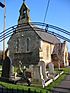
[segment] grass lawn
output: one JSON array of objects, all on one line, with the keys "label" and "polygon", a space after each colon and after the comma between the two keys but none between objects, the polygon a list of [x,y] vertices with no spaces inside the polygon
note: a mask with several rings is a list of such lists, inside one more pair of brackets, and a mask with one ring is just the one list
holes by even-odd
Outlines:
[{"label": "grass lawn", "polygon": [[63,74],[56,80],[46,87],[47,90],[51,90],[53,87],[57,87],[61,82],[62,81],[63,81],[66,76],[70,71],[70,68],[62,68],[62,69],[64,72],[64,74]]},{"label": "grass lawn", "polygon": [[37,93],[41,93],[39,92],[42,91],[42,93],[46,93],[46,89],[41,88],[43,87],[30,86],[18,85],[8,83],[2,82],[0,82],[0,85],[9,89],[14,89],[23,90],[24,89],[26,91],[30,88],[31,91],[35,91],[35,89]]},{"label": "grass lawn", "polygon": [[50,91],[51,90],[55,87],[57,87],[65,77],[67,75],[64,74],[62,75],[56,80],[46,87],[46,89]]},{"label": "grass lawn", "polygon": [[42,93],[47,93],[48,91],[49,90],[50,90],[54,87],[58,86],[62,80],[66,77],[67,74],[70,70],[70,68],[61,68],[64,70],[64,74],[59,77],[59,78],[49,85],[43,89],[42,86],[31,86],[33,85],[29,86],[19,85],[11,84],[3,82],[0,82],[0,85],[10,89],[13,89],[11,88],[15,89],[24,90],[22,89],[27,90],[28,90],[30,87],[31,91],[35,91],[36,89],[37,93],[40,93],[38,92],[42,91]]}]

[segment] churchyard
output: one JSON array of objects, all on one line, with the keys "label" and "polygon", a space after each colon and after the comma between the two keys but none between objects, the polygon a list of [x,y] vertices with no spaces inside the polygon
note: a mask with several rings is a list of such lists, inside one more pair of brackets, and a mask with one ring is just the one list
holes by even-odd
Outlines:
[{"label": "churchyard", "polygon": [[20,61],[18,66],[14,66],[12,65],[10,60],[8,56],[7,56],[4,61],[3,63],[4,64],[0,66],[0,84],[1,88],[0,90],[3,91],[7,91],[7,92],[8,93],[8,91],[10,91],[13,93],[12,91],[16,91],[15,93],[20,93],[21,90],[21,93],[48,93],[49,90],[50,92],[52,88],[58,86],[62,80],[63,80],[66,75],[66,73],[70,72],[69,71],[69,68],[63,68],[65,69],[61,68],[55,68],[53,63],[51,61],[46,68],[45,70],[45,66],[44,62],[40,62],[39,65],[31,65],[28,67],[23,66],[21,62]]},{"label": "churchyard", "polygon": [[[20,90],[20,91],[31,91],[31,92],[26,92],[26,93],[48,93],[48,91],[51,91],[52,88],[58,86],[60,83],[63,80],[68,72],[69,72],[70,69],[69,68],[61,68],[61,70],[58,70],[58,68],[54,68],[55,69],[54,71],[55,71],[55,73],[59,74],[60,72],[62,72],[62,69],[64,72],[63,74],[59,76],[59,78],[55,80],[54,80],[54,78],[52,78],[52,82],[50,82],[48,85],[43,88],[43,86],[42,86],[42,82],[37,82],[35,81],[35,83],[30,85],[30,86],[27,85],[27,83],[17,83],[17,84],[15,84],[13,83],[13,84],[5,82],[0,81],[0,86],[5,87],[7,89],[8,92],[8,89],[15,91],[14,90],[17,90],[17,91]],[[15,73],[17,68],[15,68]],[[49,68],[46,69],[49,70]],[[1,73],[1,70],[0,70],[0,73]],[[22,93],[25,93],[25,92],[22,92]],[[34,91],[32,92],[32,91]],[[1,67],[1,66],[0,66]],[[17,77],[16,77],[17,78]],[[48,82],[48,81],[47,81]],[[13,93],[13,92],[12,92]],[[17,92],[16,92],[17,93]]]}]

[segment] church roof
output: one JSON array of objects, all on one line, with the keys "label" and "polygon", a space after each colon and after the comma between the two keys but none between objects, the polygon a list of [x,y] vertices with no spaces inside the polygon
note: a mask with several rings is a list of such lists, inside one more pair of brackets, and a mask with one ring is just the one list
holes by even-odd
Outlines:
[{"label": "church roof", "polygon": [[[36,26],[29,24],[27,25],[23,25],[20,27],[16,28],[16,31],[19,32],[21,32],[19,31],[23,29],[23,31],[33,31],[38,35],[40,39],[46,42],[53,44],[61,43],[59,39],[55,36],[51,34],[49,34],[49,33],[45,31],[45,29],[40,28]],[[14,35],[16,33],[14,32],[12,35]],[[11,36],[9,40],[13,37]]]},{"label": "church roof", "polygon": [[48,32],[36,31],[36,32],[41,38],[43,40],[54,44],[59,43],[60,43],[60,39],[59,41],[58,38],[55,36],[48,33]]},{"label": "church roof", "polygon": [[59,39],[55,36],[51,34],[50,34],[43,29],[39,28],[40,27],[33,26],[33,28],[37,34],[41,39],[45,41],[53,44],[60,43],[61,43]]}]

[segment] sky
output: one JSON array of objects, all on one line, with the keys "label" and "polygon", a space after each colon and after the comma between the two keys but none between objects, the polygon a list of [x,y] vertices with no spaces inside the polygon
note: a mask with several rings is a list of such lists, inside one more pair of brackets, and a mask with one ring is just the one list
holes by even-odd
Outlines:
[{"label": "sky", "polygon": [[[48,23],[64,29],[68,31],[70,31],[70,0],[50,0],[50,2],[46,18],[45,23]],[[46,10],[48,0],[25,0],[26,3],[30,10],[30,15],[32,23],[33,22],[44,22],[44,18]],[[6,0],[6,29],[12,26],[17,24],[17,22],[19,15],[19,10],[23,2],[23,0]],[[0,32],[4,31],[3,30],[4,22],[4,9],[0,7]],[[1,51],[3,46],[3,42],[0,42],[0,49]],[[70,43],[67,43],[68,47],[68,51],[70,52]],[[4,0],[0,0],[0,2],[4,3]],[[7,46],[7,39],[6,41],[6,48]]]}]

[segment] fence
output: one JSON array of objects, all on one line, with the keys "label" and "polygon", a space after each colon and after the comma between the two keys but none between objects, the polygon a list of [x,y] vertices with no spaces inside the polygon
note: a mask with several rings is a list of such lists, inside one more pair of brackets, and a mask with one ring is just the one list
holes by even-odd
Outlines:
[{"label": "fence", "polygon": [[[11,89],[0,87],[0,93],[42,93],[44,92],[40,90],[40,92],[37,92],[36,90],[32,91],[29,87],[28,90],[25,91],[23,88],[22,90],[16,89],[11,88],[13,89]],[[47,92],[45,93],[51,93],[49,92],[45,91]]]}]

